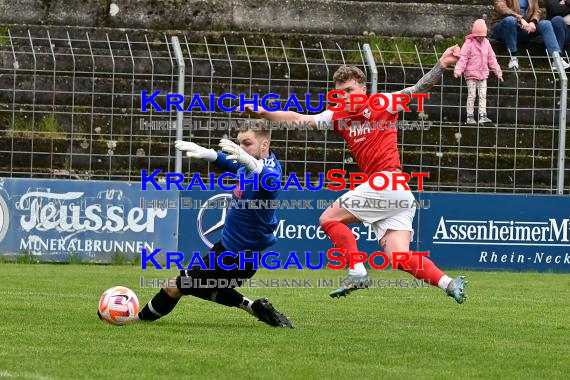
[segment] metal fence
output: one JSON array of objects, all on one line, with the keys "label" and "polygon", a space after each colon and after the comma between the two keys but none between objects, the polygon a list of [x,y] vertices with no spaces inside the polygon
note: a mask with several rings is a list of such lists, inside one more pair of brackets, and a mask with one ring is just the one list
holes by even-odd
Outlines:
[{"label": "metal fence", "polygon": [[[0,175],[16,177],[96,179],[140,181],[141,169],[171,171],[179,170],[186,174],[220,172],[208,163],[185,159],[177,166],[173,144],[182,115],[176,111],[158,112],[153,109],[141,113],[141,91],[162,91],[156,102],[164,107],[166,94],[183,92],[189,97],[197,93],[208,107],[208,94],[243,93],[249,99],[255,94],[275,93],[286,99],[294,93],[301,100],[308,94],[322,94],[334,89],[332,74],[343,63],[358,64],[370,78],[378,77],[377,91],[382,92],[396,91],[414,84],[439,59],[442,49],[423,50],[415,46],[389,49],[373,41],[367,45],[344,46],[330,41],[292,44],[287,41],[270,44],[223,38],[195,40],[186,35],[178,37],[116,34],[93,37],[88,34],[12,32],[8,30],[0,45]],[[566,77],[558,62],[547,56],[527,53],[518,71],[505,70],[505,83],[499,83],[494,77],[488,80],[488,114],[496,122],[489,125],[465,125],[466,86],[462,80],[454,78],[449,70],[431,92],[423,112],[402,113],[400,119],[407,121],[422,121],[429,129],[399,131],[399,145],[404,172],[430,172],[425,190],[516,193],[561,193],[564,174]],[[337,168],[356,171],[356,166],[341,137],[331,131],[276,130],[272,136],[272,146],[287,173],[315,173]],[[239,121],[238,113],[221,112],[217,106],[213,112],[202,112],[193,107],[183,114],[184,126],[178,130],[184,139],[215,148],[221,137],[236,137],[236,130],[198,130],[190,128],[216,120]],[[498,55],[501,66],[505,67],[509,56]],[[225,99],[225,106],[238,105],[233,100]],[[186,73],[179,78],[181,68]]]}]

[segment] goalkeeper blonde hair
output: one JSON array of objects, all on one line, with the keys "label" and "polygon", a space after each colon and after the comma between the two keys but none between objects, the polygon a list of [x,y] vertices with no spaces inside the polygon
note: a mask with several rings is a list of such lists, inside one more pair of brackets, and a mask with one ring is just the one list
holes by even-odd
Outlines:
[{"label": "goalkeeper blonde hair", "polygon": [[264,119],[257,119],[253,120],[249,120],[243,123],[240,127],[240,132],[249,130],[253,131],[257,138],[265,138],[271,141],[271,129],[267,126],[271,125],[269,121]]}]

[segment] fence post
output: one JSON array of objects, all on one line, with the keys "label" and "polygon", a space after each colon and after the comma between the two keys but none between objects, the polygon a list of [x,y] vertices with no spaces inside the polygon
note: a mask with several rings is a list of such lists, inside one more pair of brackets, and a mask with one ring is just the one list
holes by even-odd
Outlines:
[{"label": "fence post", "polygon": [[366,58],[367,64],[371,72],[370,94],[376,94],[377,92],[378,73],[377,69],[371,49],[369,44],[363,44],[364,53]]},{"label": "fence post", "polygon": [[559,126],[560,130],[559,131],[558,166],[557,194],[562,195],[564,186],[565,153],[566,147],[566,123],[567,101],[567,76],[563,67],[561,57],[558,55],[554,55],[554,62],[560,77],[561,89],[560,97]]},{"label": "fence post", "polygon": [[[178,87],[177,92],[180,96],[184,97],[184,87],[185,65],[179,41],[177,36],[172,36],[171,40],[174,50],[178,65],[178,79],[177,83]],[[182,140],[183,130],[183,121],[184,111],[177,110],[176,137],[177,140]],[[175,173],[182,173],[182,152],[176,149],[175,156]]]}]

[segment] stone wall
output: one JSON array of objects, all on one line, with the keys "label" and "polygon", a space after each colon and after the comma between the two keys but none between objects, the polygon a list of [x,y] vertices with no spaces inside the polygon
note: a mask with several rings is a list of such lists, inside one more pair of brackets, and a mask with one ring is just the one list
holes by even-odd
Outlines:
[{"label": "stone wall", "polygon": [[15,24],[32,24],[173,30],[232,31],[319,33],[346,35],[360,35],[367,31],[381,35],[422,36],[431,37],[436,34],[451,36],[465,34],[473,20],[480,17],[490,19],[492,8],[492,0],[480,0],[426,1],[420,2],[301,0],[250,0],[246,1],[198,0],[65,0],[45,0],[41,1],[15,0],[0,3],[0,23]]}]

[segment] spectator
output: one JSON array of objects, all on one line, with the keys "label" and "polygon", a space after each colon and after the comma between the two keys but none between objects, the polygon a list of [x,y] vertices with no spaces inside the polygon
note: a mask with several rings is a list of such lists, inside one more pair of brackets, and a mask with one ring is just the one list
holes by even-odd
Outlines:
[{"label": "spectator", "polygon": [[561,52],[561,55],[564,55],[566,42],[567,44],[570,40],[570,0],[546,0],[547,17],[551,22],[559,44]]},{"label": "spectator", "polygon": [[[556,56],[560,54],[561,50],[551,22],[547,20],[542,20],[538,0],[495,0],[495,10],[492,21],[492,34],[493,38],[505,42],[512,56],[508,66],[509,69],[518,69],[519,65],[516,55],[519,41],[525,41],[542,35],[545,44],[548,51],[551,56]],[[565,69],[570,67],[570,64],[563,60],[563,65]]]},{"label": "spectator", "polygon": [[486,106],[487,78],[489,77],[489,68],[491,68],[497,77],[502,81],[502,72],[490,43],[487,37],[487,27],[483,19],[479,19],[474,22],[472,29],[472,34],[467,35],[465,42],[461,50],[461,56],[454,70],[454,75],[457,79],[463,74],[466,80],[468,88],[467,109],[467,113],[466,120],[467,124],[475,124],[474,113],[474,104],[477,91],[479,94],[479,112],[478,123],[488,123],[493,121],[487,117]]}]

